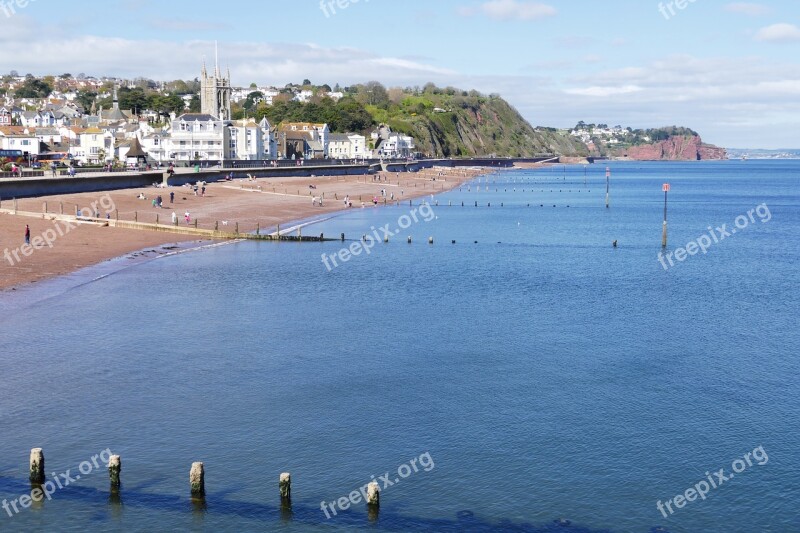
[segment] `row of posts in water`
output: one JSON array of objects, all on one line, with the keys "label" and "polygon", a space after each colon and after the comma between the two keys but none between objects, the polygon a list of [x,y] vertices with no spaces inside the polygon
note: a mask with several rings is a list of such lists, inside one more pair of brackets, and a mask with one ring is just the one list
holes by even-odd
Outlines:
[{"label": "row of posts in water", "polygon": [[[30,453],[29,478],[31,483],[39,487],[46,482],[44,453],[42,448],[33,448]],[[190,493],[193,499],[204,499],[206,494],[205,485],[205,471],[203,462],[194,462],[191,466],[189,477]],[[108,464],[110,483],[112,490],[119,491],[121,484],[122,461],[120,455],[111,455]],[[279,493],[282,505],[291,504],[291,473],[281,473],[278,480]],[[366,502],[369,508],[373,511],[380,507],[380,493],[379,484],[373,480],[367,487],[367,495]],[[38,490],[42,499],[45,493],[41,488],[35,488],[34,492]]]}]

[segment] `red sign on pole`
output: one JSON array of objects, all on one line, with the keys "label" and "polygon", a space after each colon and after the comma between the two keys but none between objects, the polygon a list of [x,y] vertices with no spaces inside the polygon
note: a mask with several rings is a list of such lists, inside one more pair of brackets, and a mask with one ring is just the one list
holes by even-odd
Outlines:
[{"label": "red sign on pole", "polygon": [[664,192],[669,192],[670,190],[670,184],[668,183],[664,183],[662,186],[663,193]]}]

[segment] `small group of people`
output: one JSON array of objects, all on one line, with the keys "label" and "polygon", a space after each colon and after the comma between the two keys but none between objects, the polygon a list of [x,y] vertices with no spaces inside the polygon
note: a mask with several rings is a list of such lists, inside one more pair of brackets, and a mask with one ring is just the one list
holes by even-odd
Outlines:
[{"label": "small group of people", "polygon": [[344,199],[344,203],[345,207],[350,208],[352,207],[352,203],[350,199],[349,195],[346,195]]}]

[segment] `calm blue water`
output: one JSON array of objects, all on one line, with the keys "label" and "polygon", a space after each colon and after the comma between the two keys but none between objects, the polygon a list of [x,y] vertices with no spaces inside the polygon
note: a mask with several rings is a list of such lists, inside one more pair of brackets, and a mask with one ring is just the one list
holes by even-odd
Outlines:
[{"label": "calm blue water", "polygon": [[[110,498],[106,471],[93,471],[44,502],[10,516],[0,508],[0,531],[332,531],[358,529],[441,531],[737,531],[800,532],[797,504],[800,488],[799,298],[800,162],[612,163],[611,209],[604,209],[604,164],[578,168],[500,173],[433,199],[435,220],[413,224],[385,243],[328,271],[320,255],[337,253],[343,244],[243,243],[184,254],[139,265],[24,307],[6,305],[0,328],[0,499],[13,500],[30,491],[26,464],[30,447],[44,447],[48,472],[77,474],[79,465],[107,447],[123,456],[122,502]],[[765,204],[746,228],[665,271],[659,261],[664,181],[672,182],[669,205],[670,252],[708,233],[707,226],[733,228],[736,217]],[[411,208],[406,206],[352,211],[303,231],[356,237],[388,223],[393,230]],[[320,509],[388,471],[393,482],[413,458],[418,469],[383,491],[379,517],[371,522],[363,502],[328,519]],[[749,452],[752,465],[716,489],[664,517],[655,506],[685,491]],[[192,461],[205,461],[208,498],[204,508],[190,502],[187,477]],[[285,470],[293,475],[293,513],[280,511],[276,479]]]}]

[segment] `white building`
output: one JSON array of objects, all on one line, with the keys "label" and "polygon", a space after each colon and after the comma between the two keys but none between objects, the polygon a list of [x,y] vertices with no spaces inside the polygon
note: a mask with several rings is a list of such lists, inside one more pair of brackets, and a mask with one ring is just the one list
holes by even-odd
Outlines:
[{"label": "white building", "polygon": [[306,103],[314,96],[314,92],[310,90],[301,90],[295,95],[294,100],[298,101],[302,103]]},{"label": "white building", "polygon": [[11,126],[9,127],[0,127],[0,149],[7,150],[19,150],[32,156],[38,155],[40,146],[38,137],[27,129],[17,126]]},{"label": "white building", "polygon": [[265,144],[264,139],[264,134],[260,125],[252,119],[234,121],[228,126],[229,134],[229,142],[226,152],[226,159],[237,160],[247,160],[252,161],[269,159],[269,139]]},{"label": "white building", "polygon": [[365,148],[366,144],[366,139],[364,136],[355,134],[330,134],[328,137],[328,156],[332,159],[364,159],[366,156]]},{"label": "white building", "polygon": [[170,135],[159,132],[154,132],[142,135],[141,142],[142,149],[150,156],[150,158],[160,163],[164,162],[170,159],[171,143]]},{"label": "white building", "polygon": [[415,150],[415,143],[412,137],[393,132],[392,131],[379,147],[379,156],[390,159],[397,158],[406,158],[411,157]]},{"label": "white building", "polygon": [[265,156],[264,159],[272,160],[277,159],[278,154],[276,132],[266,117],[265,117],[259,122],[259,126],[261,129],[265,152]]},{"label": "white building", "polygon": [[187,113],[173,120],[170,135],[169,159],[177,161],[220,161],[226,158],[226,153],[230,145],[230,132],[224,121],[219,120],[214,116],[207,114]]},{"label": "white building", "polygon": [[75,160],[82,164],[98,163],[103,164],[114,159],[114,136],[109,132],[105,132],[95,127],[84,130],[78,136],[78,145],[71,148],[71,152]]},{"label": "white building", "polygon": [[351,144],[351,159],[364,159],[368,157],[366,145],[366,137],[362,135],[354,134],[348,134]]}]

